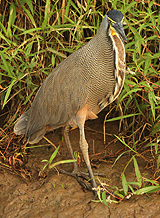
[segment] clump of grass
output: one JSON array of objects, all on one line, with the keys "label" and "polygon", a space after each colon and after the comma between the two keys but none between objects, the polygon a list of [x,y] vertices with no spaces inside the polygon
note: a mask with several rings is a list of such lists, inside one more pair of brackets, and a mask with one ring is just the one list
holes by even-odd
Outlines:
[{"label": "clump of grass", "polygon": [[56,156],[60,147],[59,145],[54,152],[52,154],[49,160],[42,160],[42,162],[46,162],[46,163],[42,169],[43,172],[47,167],[47,173],[45,174],[48,174],[48,171],[53,168],[56,168],[56,166],[61,164],[72,163],[78,161],[76,159],[74,160],[63,160],[53,163],[52,163]]},{"label": "clump of grass", "polygon": [[108,207],[109,207],[109,204],[114,203],[118,203],[122,201],[130,199],[132,196],[137,195],[141,195],[154,193],[159,192],[160,188],[160,187],[159,183],[155,180],[151,180],[146,178],[141,175],[137,161],[135,155],[133,155],[129,162],[133,161],[134,165],[136,181],[133,181],[127,182],[127,180],[124,173],[122,173],[122,178],[121,176],[122,182],[122,187],[120,190],[118,187],[114,186],[109,189],[107,184],[106,183],[102,183],[98,178],[100,184],[101,184],[97,189],[98,200],[93,200],[93,202],[100,202],[104,204]]}]

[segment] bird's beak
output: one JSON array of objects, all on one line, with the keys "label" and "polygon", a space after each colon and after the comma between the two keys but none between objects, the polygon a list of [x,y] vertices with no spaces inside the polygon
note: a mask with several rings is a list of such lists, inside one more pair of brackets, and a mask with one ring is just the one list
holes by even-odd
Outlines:
[{"label": "bird's beak", "polygon": [[127,40],[123,27],[122,23],[120,22],[118,22],[112,25],[114,29],[118,32],[118,35],[119,33],[125,42],[127,41]]}]

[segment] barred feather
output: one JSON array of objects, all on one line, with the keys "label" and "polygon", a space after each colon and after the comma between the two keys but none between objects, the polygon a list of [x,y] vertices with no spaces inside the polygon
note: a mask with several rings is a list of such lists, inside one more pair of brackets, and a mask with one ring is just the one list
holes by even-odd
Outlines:
[{"label": "barred feather", "polygon": [[[84,46],[72,54],[58,65],[44,81],[36,95],[32,105],[31,109],[22,115],[16,124],[14,130],[16,134],[21,134],[25,133],[26,140],[30,143],[36,143],[42,138],[46,131],[60,127],[70,123],[70,124],[75,123],[75,117],[78,111],[81,110],[86,103],[93,114],[97,114],[117,97],[123,87],[125,68],[123,65],[120,69],[120,61],[125,64],[125,50],[123,42],[118,34],[114,37],[111,35],[107,16],[105,16],[97,34]],[[122,51],[124,55],[117,55]]]}]

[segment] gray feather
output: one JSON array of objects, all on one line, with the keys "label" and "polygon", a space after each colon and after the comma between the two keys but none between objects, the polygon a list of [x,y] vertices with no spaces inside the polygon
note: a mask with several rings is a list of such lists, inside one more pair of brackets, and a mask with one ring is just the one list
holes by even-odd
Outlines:
[{"label": "gray feather", "polygon": [[98,33],[85,45],[60,63],[51,73],[42,84],[35,97],[31,109],[22,115],[16,124],[14,130],[16,134],[21,134],[25,133],[25,139],[31,143],[37,143],[43,136],[47,130],[48,127],[54,129],[65,125],[73,121],[77,112],[87,103],[89,105],[89,109],[95,114],[99,113],[105,106],[112,101],[107,100],[112,96],[115,89],[116,82],[114,73],[115,69],[115,55],[112,43],[110,37],[107,37],[108,26],[107,15],[106,15],[101,24]]},{"label": "gray feather", "polygon": [[27,124],[28,120],[28,116],[30,111],[29,109],[28,111],[24,112],[18,120],[14,127],[14,133],[17,135],[25,134]]}]

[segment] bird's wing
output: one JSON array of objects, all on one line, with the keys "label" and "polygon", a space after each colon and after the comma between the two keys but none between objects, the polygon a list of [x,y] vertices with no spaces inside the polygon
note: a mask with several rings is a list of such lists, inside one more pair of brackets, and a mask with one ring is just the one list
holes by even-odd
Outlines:
[{"label": "bird's wing", "polygon": [[66,124],[71,121],[74,116],[77,112],[79,110],[84,106],[86,98],[86,88],[85,82],[81,74],[81,68],[76,63],[75,59],[71,55],[57,66],[46,79],[41,86],[36,95],[29,113],[27,125],[26,130],[26,139],[30,137],[33,133],[37,131],[46,125],[50,125],[54,129]]}]

